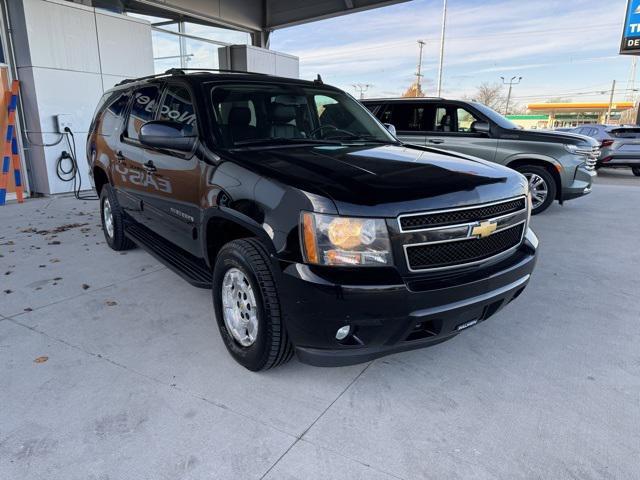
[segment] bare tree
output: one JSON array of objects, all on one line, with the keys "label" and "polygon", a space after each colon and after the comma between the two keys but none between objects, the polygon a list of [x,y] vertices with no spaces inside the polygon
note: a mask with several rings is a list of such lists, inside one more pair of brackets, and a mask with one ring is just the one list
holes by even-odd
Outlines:
[{"label": "bare tree", "polygon": [[485,82],[478,86],[476,92],[471,96],[471,100],[481,103],[497,111],[503,111],[506,102],[506,98],[503,85],[496,83],[491,84],[487,82]]}]

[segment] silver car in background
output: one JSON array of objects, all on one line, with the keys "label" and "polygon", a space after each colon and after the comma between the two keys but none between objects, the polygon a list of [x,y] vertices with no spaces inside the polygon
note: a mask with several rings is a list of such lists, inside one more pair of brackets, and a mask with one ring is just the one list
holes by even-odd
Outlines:
[{"label": "silver car in background", "polygon": [[600,155],[595,168],[624,168],[629,167],[635,176],[640,176],[640,127],[636,126],[613,126],[594,124],[579,126],[570,132],[589,136],[597,140],[600,144]]}]

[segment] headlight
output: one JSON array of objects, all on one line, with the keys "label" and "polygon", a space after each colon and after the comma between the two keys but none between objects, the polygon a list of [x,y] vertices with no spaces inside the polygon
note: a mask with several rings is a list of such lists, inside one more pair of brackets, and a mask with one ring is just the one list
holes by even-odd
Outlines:
[{"label": "headlight", "polygon": [[577,145],[569,144],[564,144],[564,147],[566,151],[572,154],[577,154],[578,149],[579,149]]},{"label": "headlight", "polygon": [[384,266],[392,264],[392,257],[387,228],[384,220],[378,219],[353,218],[307,212],[302,212],[301,219],[301,240],[304,259],[308,263],[323,265],[358,266]]}]

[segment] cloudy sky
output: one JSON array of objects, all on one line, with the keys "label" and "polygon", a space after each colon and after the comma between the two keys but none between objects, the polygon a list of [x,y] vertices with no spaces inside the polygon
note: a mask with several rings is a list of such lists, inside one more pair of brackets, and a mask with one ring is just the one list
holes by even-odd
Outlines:
[{"label": "cloudy sky", "polygon": [[[626,0],[449,0],[446,42],[443,96],[455,97],[472,94],[479,83],[500,81],[500,77],[523,76],[522,83],[514,89],[515,100],[521,104],[561,97],[575,101],[592,100],[609,100],[605,90],[610,90],[612,80],[617,79],[619,86],[618,100],[624,100],[631,66],[631,58],[618,55]],[[441,23],[442,0],[413,0],[406,3],[276,31],[271,38],[271,49],[292,53],[300,57],[302,78],[313,78],[319,72],[325,81],[354,93],[353,83],[373,84],[366,96],[396,96],[402,93],[414,79],[418,53],[417,39],[426,40],[423,64],[423,91],[434,96]]]}]

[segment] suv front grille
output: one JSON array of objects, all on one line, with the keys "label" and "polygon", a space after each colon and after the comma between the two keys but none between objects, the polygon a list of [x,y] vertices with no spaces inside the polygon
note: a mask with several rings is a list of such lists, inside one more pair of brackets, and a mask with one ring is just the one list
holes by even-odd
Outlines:
[{"label": "suv front grille", "polygon": [[421,270],[455,266],[479,262],[507,251],[519,245],[523,236],[525,224],[521,223],[495,233],[485,238],[470,238],[458,241],[410,246],[405,247],[410,270]]},{"label": "suv front grille", "polygon": [[506,215],[520,211],[526,208],[526,200],[523,198],[519,198],[510,201],[477,207],[439,212],[400,216],[400,224],[402,231],[407,232],[419,230],[427,228],[461,224],[469,222],[479,221]]}]

